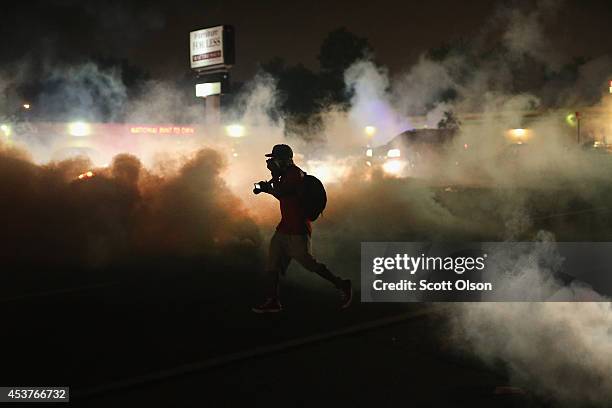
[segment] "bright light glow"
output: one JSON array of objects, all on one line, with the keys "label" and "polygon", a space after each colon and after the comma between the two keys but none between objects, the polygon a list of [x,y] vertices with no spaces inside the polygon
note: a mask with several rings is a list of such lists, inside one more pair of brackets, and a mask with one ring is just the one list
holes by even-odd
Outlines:
[{"label": "bright light glow", "polygon": [[213,95],[217,95],[221,93],[221,82],[215,82],[213,83],[206,83],[196,84],[195,89],[196,97],[205,97]]},{"label": "bright light glow", "polygon": [[234,157],[238,157],[238,153],[235,152],[231,155]]},{"label": "bright light glow", "polygon": [[387,154],[387,157],[392,158],[397,158],[401,156],[400,149],[390,149]]},{"label": "bright light glow", "polygon": [[366,165],[369,167],[373,166],[371,165],[373,164],[369,161],[366,161]]},{"label": "bright light glow", "polygon": [[373,149],[367,149],[366,152],[366,156],[368,157],[372,157],[373,155]]},{"label": "bright light glow", "polygon": [[28,109],[30,109],[30,104],[26,103],[27,104],[23,104],[23,108]]},{"label": "bright light glow", "polygon": [[242,137],[245,135],[245,130],[244,126],[237,124],[233,124],[231,125],[227,125],[225,129],[228,136],[237,138]]},{"label": "bright light glow", "polygon": [[91,171],[87,171],[86,173],[83,173],[78,176],[78,179],[82,180],[87,179],[94,177],[95,174]]},{"label": "bright light glow", "polygon": [[0,124],[0,130],[5,134],[3,135],[7,136],[7,137],[11,135],[11,128],[10,126],[6,124],[2,124],[1,126]]},{"label": "bright light glow", "polygon": [[74,123],[70,123],[68,127],[68,131],[70,135],[80,137],[84,136],[88,136],[91,132],[91,130],[90,125],[84,122],[72,122]]},{"label": "bright light glow", "polygon": [[527,135],[527,130],[525,129],[518,128],[516,129],[510,129],[510,135],[513,139],[520,140],[526,137]]},{"label": "bright light glow", "polygon": [[323,164],[319,164],[313,171],[322,182],[329,182],[331,178],[332,180],[333,175],[332,174],[332,170],[330,166]]},{"label": "bright light glow", "polygon": [[569,113],[566,117],[565,119],[567,124],[573,127],[575,127],[577,122],[577,119],[574,113]]},{"label": "bright light glow", "polygon": [[308,160],[307,165],[308,173],[312,174],[318,178],[324,183],[338,182],[347,176],[349,167],[346,164],[335,161]]},{"label": "bright light glow", "polygon": [[365,134],[370,137],[374,136],[376,133],[377,129],[373,126],[366,126],[364,129]]},{"label": "bright light glow", "polygon": [[390,161],[386,161],[383,165],[383,169],[385,173],[396,176],[399,176],[402,172],[406,164],[405,162],[398,160],[388,160]]}]

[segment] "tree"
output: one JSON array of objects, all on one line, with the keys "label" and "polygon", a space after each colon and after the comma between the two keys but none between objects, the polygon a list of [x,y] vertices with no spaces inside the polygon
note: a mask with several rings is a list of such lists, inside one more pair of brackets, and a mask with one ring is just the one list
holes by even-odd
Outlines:
[{"label": "tree", "polygon": [[455,130],[461,127],[461,123],[459,120],[455,115],[453,111],[445,111],[443,115],[443,117],[438,123],[437,127],[440,129],[451,129]]},{"label": "tree", "polygon": [[268,63],[262,65],[262,69],[277,79],[278,99],[279,109],[284,113],[288,115],[311,115],[317,113],[320,109],[319,101],[321,96],[319,78],[317,74],[300,64],[293,66],[287,66],[283,60],[279,58],[275,58]]},{"label": "tree", "polygon": [[329,33],[322,43],[318,57],[321,70],[320,75],[321,79],[320,81],[324,99],[326,104],[335,104],[347,107],[351,96],[349,92],[345,89],[344,72],[355,62],[368,57],[372,54],[372,49],[367,39],[358,36],[350,32],[346,28],[342,27]]},{"label": "tree", "polygon": [[305,137],[311,136],[319,130],[322,125],[320,114],[324,107],[331,104],[348,107],[351,95],[345,90],[344,72],[355,62],[368,57],[372,52],[367,40],[349,32],[344,28],[340,28],[329,33],[322,43],[318,57],[320,65],[320,72],[315,72],[300,64],[288,66],[283,59],[277,57],[261,65],[261,69],[275,78],[278,92],[277,103],[278,109],[284,117],[287,132],[300,134]]},{"label": "tree", "polygon": [[367,39],[359,37],[348,31],[344,26],[329,33],[322,43],[318,57],[319,64],[322,72],[333,73],[343,75],[344,71],[356,61],[365,58],[371,54],[372,50]]}]

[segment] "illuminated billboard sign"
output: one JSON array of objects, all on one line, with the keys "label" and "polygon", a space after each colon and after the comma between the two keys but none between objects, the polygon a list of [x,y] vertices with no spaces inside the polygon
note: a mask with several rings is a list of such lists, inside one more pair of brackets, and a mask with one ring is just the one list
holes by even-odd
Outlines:
[{"label": "illuminated billboard sign", "polygon": [[202,71],[220,68],[227,68],[234,64],[234,42],[233,27],[221,25],[220,26],[210,27],[190,32],[190,60],[191,68],[195,70]]},{"label": "illuminated billboard sign", "polygon": [[212,82],[210,83],[204,83],[196,84],[196,97],[206,97],[212,95],[216,95],[221,94],[221,82]]}]

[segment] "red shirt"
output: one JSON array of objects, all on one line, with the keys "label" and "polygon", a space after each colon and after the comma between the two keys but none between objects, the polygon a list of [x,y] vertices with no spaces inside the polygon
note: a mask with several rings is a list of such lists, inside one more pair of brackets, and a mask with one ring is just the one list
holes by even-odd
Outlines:
[{"label": "red shirt", "polygon": [[289,167],[285,173],[280,177],[279,181],[275,184],[274,188],[277,193],[276,196],[280,202],[281,220],[276,229],[280,232],[285,234],[296,235],[306,234],[310,235],[312,230],[310,220],[306,219],[305,211],[300,198],[304,172],[294,165]]}]

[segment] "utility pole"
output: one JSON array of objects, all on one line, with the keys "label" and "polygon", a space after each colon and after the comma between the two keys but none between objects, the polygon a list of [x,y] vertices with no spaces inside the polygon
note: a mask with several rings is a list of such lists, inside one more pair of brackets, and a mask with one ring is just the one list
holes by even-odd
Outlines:
[{"label": "utility pole", "polygon": [[215,128],[221,124],[220,94],[214,94],[205,97],[205,118],[206,124],[214,128]]}]

